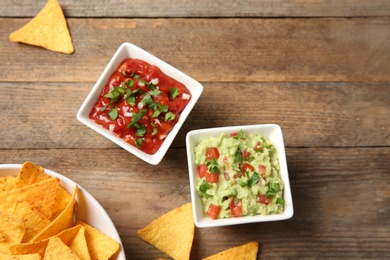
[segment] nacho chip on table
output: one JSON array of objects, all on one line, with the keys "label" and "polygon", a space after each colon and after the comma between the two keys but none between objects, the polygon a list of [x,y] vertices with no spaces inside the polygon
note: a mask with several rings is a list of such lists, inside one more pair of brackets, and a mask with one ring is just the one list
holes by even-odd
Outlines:
[{"label": "nacho chip on table", "polygon": [[143,229],[138,230],[137,234],[140,238],[154,246],[174,259],[189,259],[193,241],[195,228],[193,219],[191,202],[174,209],[155,220]]},{"label": "nacho chip on table", "polygon": [[201,260],[256,260],[257,258],[258,250],[258,246],[259,246],[257,242],[249,242],[249,243],[239,246],[231,248],[203,259]]},{"label": "nacho chip on table", "polygon": [[57,0],[48,0],[48,1],[44,8],[31,20],[21,28],[10,34],[9,40],[15,42],[20,42],[45,48],[52,51],[68,54],[72,54],[74,50],[73,44],[63,12],[60,5]]}]

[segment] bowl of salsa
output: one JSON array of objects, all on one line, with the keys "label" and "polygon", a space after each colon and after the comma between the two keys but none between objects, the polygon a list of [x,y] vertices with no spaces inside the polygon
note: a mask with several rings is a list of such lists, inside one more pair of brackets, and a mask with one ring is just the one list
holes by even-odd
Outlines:
[{"label": "bowl of salsa", "polygon": [[199,82],[144,50],[130,43],[123,43],[115,53],[78,111],[77,117],[79,121],[141,159],[150,164],[157,165],[163,158],[181,127],[199,98],[204,88]]},{"label": "bowl of salsa", "polygon": [[272,124],[257,125],[235,126],[194,130],[187,133],[186,140],[187,153],[191,195],[195,226],[200,227],[211,227],[290,219],[293,215],[293,206],[282,132],[280,126]]}]

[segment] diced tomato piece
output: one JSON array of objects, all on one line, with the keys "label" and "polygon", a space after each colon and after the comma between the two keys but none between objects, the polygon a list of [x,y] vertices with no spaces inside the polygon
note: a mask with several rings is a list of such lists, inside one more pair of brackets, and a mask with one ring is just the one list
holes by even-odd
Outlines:
[{"label": "diced tomato piece", "polygon": [[211,173],[207,172],[206,175],[206,181],[209,183],[218,183],[218,173]]},{"label": "diced tomato piece", "polygon": [[242,169],[243,173],[246,173],[248,170],[253,172],[254,171],[254,167],[250,164],[249,163],[245,163],[242,165]]},{"label": "diced tomato piece", "polygon": [[257,143],[253,149],[256,151],[263,152],[263,150],[262,143],[258,142]]},{"label": "diced tomato piece", "polygon": [[230,208],[232,217],[240,217],[242,214],[242,204],[241,200],[238,200],[233,197],[232,197],[230,205]]},{"label": "diced tomato piece", "polygon": [[265,165],[259,165],[259,170],[261,175],[264,176],[267,174],[267,169]]},{"label": "diced tomato piece", "polygon": [[242,158],[244,161],[248,159],[250,156],[251,155],[250,152],[246,151],[241,151],[241,154]]},{"label": "diced tomato piece", "polygon": [[233,137],[237,136],[239,134],[236,132],[232,133],[230,133],[230,136]]},{"label": "diced tomato piece", "polygon": [[206,165],[207,164],[201,164],[203,165],[199,165],[198,168],[198,172],[199,178],[201,178],[205,177],[208,171],[208,169]]},{"label": "diced tomato piece", "polygon": [[272,198],[268,198],[265,194],[259,194],[257,198],[257,202],[262,204],[269,205],[271,202]]},{"label": "diced tomato piece", "polygon": [[229,176],[228,172],[225,171],[224,174],[224,178],[227,182],[228,181],[230,180],[230,176]]},{"label": "diced tomato piece", "polygon": [[237,172],[233,177],[235,179],[242,177],[242,173],[241,172]]},{"label": "diced tomato piece", "polygon": [[198,172],[199,178],[203,178],[205,177],[207,182],[210,183],[217,183],[219,178],[218,177],[218,173],[210,173],[208,170],[208,166],[207,168],[206,164],[202,164],[198,166]]},{"label": "diced tomato piece", "polygon": [[221,209],[221,207],[213,204],[210,204],[206,212],[206,214],[209,218],[214,219],[216,219],[218,216]]},{"label": "diced tomato piece", "polygon": [[215,147],[210,147],[206,149],[206,156],[207,160],[218,159],[220,155],[218,149]]}]

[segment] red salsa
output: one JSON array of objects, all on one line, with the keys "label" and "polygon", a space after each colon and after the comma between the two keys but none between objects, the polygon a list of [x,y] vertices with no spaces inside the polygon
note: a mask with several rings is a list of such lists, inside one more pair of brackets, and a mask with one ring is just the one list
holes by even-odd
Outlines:
[{"label": "red salsa", "polygon": [[191,95],[187,88],[181,83],[163,73],[158,67],[141,60],[128,58],[124,60],[118,68],[111,76],[90,114],[90,118],[98,124],[109,130],[119,137],[148,154],[155,154],[177,122],[181,113],[190,101]]}]

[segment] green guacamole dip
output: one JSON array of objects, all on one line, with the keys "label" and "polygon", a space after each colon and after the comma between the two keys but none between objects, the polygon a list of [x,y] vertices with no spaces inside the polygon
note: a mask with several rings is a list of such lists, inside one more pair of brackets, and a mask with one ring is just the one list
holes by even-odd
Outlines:
[{"label": "green guacamole dip", "polygon": [[195,162],[198,168],[198,175],[196,189],[202,201],[204,213],[212,219],[245,216],[279,214],[283,212],[284,208],[283,192],[284,186],[279,174],[280,170],[277,151],[273,144],[267,138],[254,134],[245,134],[241,131],[238,133],[233,133],[229,135],[222,133],[218,136],[208,138],[199,143],[195,148]]}]

